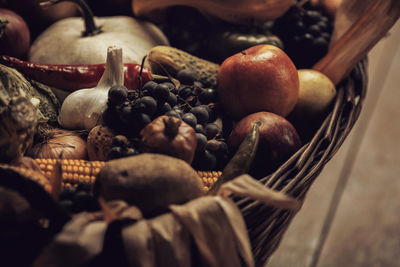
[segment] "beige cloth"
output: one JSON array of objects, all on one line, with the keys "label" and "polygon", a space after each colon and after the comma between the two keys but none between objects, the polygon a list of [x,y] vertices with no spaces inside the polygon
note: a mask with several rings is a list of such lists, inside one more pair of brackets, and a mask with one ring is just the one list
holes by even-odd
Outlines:
[{"label": "beige cloth", "polygon": [[[122,226],[119,236],[122,241],[122,251],[115,251],[111,253],[111,257],[119,257],[123,254],[127,266],[155,267],[160,266],[172,266],[176,267],[199,266],[215,267],[226,266],[232,267],[247,266],[255,266],[246,227],[241,212],[233,202],[226,196],[232,194],[250,197],[258,201],[280,208],[296,210],[300,209],[300,202],[284,195],[267,188],[247,175],[243,175],[223,185],[217,196],[206,196],[195,199],[183,205],[170,205],[170,212],[150,219],[144,219],[140,211],[135,206],[129,206],[123,201],[109,202],[103,213],[83,213],[79,214],[66,224],[62,230],[35,261],[34,267],[55,267],[84,266],[103,252],[105,237],[109,226],[115,222],[121,221],[128,222]],[[107,248],[113,248],[113,244],[108,244]],[[121,262],[119,258],[115,258],[116,262]]]}]

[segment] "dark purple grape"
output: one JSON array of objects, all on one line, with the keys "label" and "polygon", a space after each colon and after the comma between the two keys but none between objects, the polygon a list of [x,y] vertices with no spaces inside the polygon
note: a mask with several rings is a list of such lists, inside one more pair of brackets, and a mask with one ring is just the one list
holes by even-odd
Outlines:
[{"label": "dark purple grape", "polygon": [[163,115],[172,110],[171,105],[170,107],[169,103],[165,102],[165,103],[159,106],[158,107],[157,114],[159,115]]},{"label": "dark purple grape", "polygon": [[188,69],[182,69],[184,70],[180,70],[177,74],[177,79],[183,84],[188,85],[192,85],[195,80],[196,80],[195,73],[192,71]]},{"label": "dark purple grape", "polygon": [[165,103],[165,102],[169,96],[170,93],[169,88],[167,85],[163,84],[159,84],[158,86],[153,89],[152,94],[155,99],[156,99],[159,104],[161,104]]},{"label": "dark purple grape", "polygon": [[135,105],[139,105],[137,106],[139,107],[138,112],[146,113],[150,116],[152,116],[156,113],[157,109],[157,102],[153,97],[149,96],[144,96],[136,101]]},{"label": "dark purple grape", "polygon": [[311,34],[307,33],[303,35],[302,43],[307,46],[312,46],[314,37]]},{"label": "dark purple grape", "polygon": [[228,155],[228,146],[226,142],[222,142],[222,140],[219,148],[219,149],[217,153],[223,155]]},{"label": "dark purple grape", "polygon": [[[316,27],[317,25],[320,31],[324,31],[324,32],[328,30],[329,29],[328,24],[326,21],[320,21],[316,24],[315,24]],[[309,27],[311,28],[313,26],[315,26],[313,25],[311,26]]]},{"label": "dark purple grape", "polygon": [[321,15],[318,11],[312,10],[308,10],[307,9],[306,14],[304,17],[305,20],[308,25],[318,23],[321,19]]},{"label": "dark purple grape", "polygon": [[[326,54],[331,34],[333,29],[333,25],[332,21],[318,10],[314,9],[309,3],[302,6],[293,6],[282,16],[275,21],[272,31],[282,39],[285,47],[285,51],[295,64],[298,69],[310,68],[320,59]],[[320,36],[324,38],[326,42],[316,41]]]},{"label": "dark purple grape", "polygon": [[129,141],[126,136],[122,135],[117,135],[112,138],[112,145],[116,147],[123,147],[128,146],[129,142]]},{"label": "dark purple grape", "polygon": [[200,153],[198,160],[198,165],[199,170],[208,171],[214,170],[216,166],[217,162],[217,160],[216,156],[209,151],[207,150],[206,150],[202,153]]},{"label": "dark purple grape", "polygon": [[127,105],[123,107],[122,106],[121,112],[122,116],[127,117],[129,117],[131,115],[132,111],[132,107],[131,105]]},{"label": "dark purple grape", "polygon": [[321,31],[320,27],[316,24],[315,25],[311,25],[308,29],[308,31],[312,36],[316,37],[320,36],[321,32]]},{"label": "dark purple grape", "polygon": [[108,105],[113,106],[119,105],[123,103],[127,98],[128,94],[128,90],[125,86],[121,85],[117,85],[111,87],[108,92]]},{"label": "dark purple grape", "polygon": [[152,93],[153,89],[154,89],[159,85],[156,82],[152,81],[148,81],[147,84],[146,82],[142,88],[142,91],[149,91],[147,92]]},{"label": "dark purple grape", "polygon": [[152,96],[151,92],[147,90],[143,91],[142,92],[142,96]]},{"label": "dark purple grape", "polygon": [[129,156],[134,156],[139,154],[139,150],[138,152],[137,150],[133,148],[129,148],[125,151],[124,156],[128,157]]},{"label": "dark purple grape", "polygon": [[138,121],[142,127],[146,126],[148,124],[152,121],[151,117],[147,114],[145,113],[142,113],[138,114]]},{"label": "dark purple grape", "polygon": [[198,133],[196,133],[197,143],[196,151],[202,152],[206,149],[207,143],[207,138],[204,134]]},{"label": "dark purple grape", "polygon": [[203,104],[207,104],[211,103],[216,102],[216,92],[215,90],[210,88],[205,88],[207,89],[202,90],[199,95],[199,101]]},{"label": "dark purple grape", "polygon": [[314,40],[314,46],[316,50],[315,52],[322,56],[327,52],[328,44],[328,43],[324,38],[320,37],[319,37]]},{"label": "dark purple grape", "polygon": [[181,118],[182,118],[182,117],[184,114],[183,110],[179,107],[178,106],[174,106],[176,107],[173,107],[173,110],[177,112]]},{"label": "dark purple grape", "polygon": [[121,147],[117,146],[113,146],[110,150],[108,154],[108,159],[116,159],[121,157],[122,155],[122,151]]},{"label": "dark purple grape", "polygon": [[197,96],[193,95],[190,96],[186,99],[184,100],[191,106],[199,106],[197,105],[201,104],[198,100]]},{"label": "dark purple grape", "polygon": [[196,132],[199,133],[206,135],[204,134],[206,134],[204,126],[201,124],[196,124],[195,129]]},{"label": "dark purple grape", "polygon": [[205,127],[206,136],[209,140],[214,138],[220,131],[220,128],[214,123],[208,123]]},{"label": "dark purple grape", "polygon": [[200,104],[200,107],[205,108],[207,111],[208,112],[210,113],[212,110],[210,106],[202,104],[201,106]]},{"label": "dark purple grape", "polygon": [[293,26],[293,31],[295,31],[297,33],[304,33],[306,31],[306,27],[302,21],[297,21]]},{"label": "dark purple grape", "polygon": [[197,120],[196,116],[192,113],[187,113],[183,115],[182,118],[183,121],[188,124],[194,128],[195,128],[196,125],[198,120]]},{"label": "dark purple grape", "polygon": [[173,90],[177,87],[174,86],[176,85],[171,82],[163,82],[162,84],[167,86],[171,92]]},{"label": "dark purple grape", "polygon": [[170,92],[168,97],[166,101],[166,102],[170,104],[171,107],[175,106],[177,103],[177,97],[174,93]]},{"label": "dark purple grape", "polygon": [[194,87],[197,88],[204,88],[204,85],[199,81],[194,81],[193,84]]},{"label": "dark purple grape", "polygon": [[177,111],[172,109],[173,110],[171,110],[164,114],[167,116],[174,117],[181,119],[181,117]]},{"label": "dark purple grape", "polygon": [[183,99],[187,99],[188,97],[192,95],[192,89],[189,87],[181,87],[178,91],[178,95]]},{"label": "dark purple grape", "polygon": [[191,109],[190,108],[190,113],[194,114],[196,116],[198,123],[203,124],[204,124],[208,121],[209,117],[209,113],[207,109],[203,106],[198,106]]},{"label": "dark purple grape", "polygon": [[207,141],[206,149],[214,154],[219,150],[222,142],[214,139]]},{"label": "dark purple grape", "polygon": [[329,42],[331,35],[330,34],[326,32],[322,32],[320,37],[324,38],[327,43],[329,43]]}]

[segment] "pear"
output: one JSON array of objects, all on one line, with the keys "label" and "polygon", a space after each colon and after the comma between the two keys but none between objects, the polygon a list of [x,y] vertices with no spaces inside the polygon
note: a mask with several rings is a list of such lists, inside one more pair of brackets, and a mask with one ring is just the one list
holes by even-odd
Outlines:
[{"label": "pear", "polygon": [[336,95],[336,88],[332,81],[324,74],[318,71],[310,69],[300,69],[298,71],[300,87],[299,88],[299,97],[293,110],[288,117],[288,120],[292,123],[302,136],[312,134],[320,125],[323,119],[327,113]]}]

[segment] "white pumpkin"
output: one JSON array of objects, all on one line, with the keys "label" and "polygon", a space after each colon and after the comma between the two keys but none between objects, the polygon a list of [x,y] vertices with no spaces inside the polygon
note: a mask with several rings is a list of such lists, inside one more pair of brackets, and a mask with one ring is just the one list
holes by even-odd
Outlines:
[{"label": "white pumpkin", "polygon": [[122,16],[116,16],[114,17],[108,17],[94,18],[95,24],[101,28],[102,32],[91,36],[82,37],[82,33],[85,29],[83,19],[75,17],[63,19],[53,24],[40,35],[37,38],[32,45],[29,52],[29,61],[34,62],[48,64],[93,64],[104,63],[106,60],[105,52],[109,46],[114,45],[122,48],[124,52],[123,63],[141,63],[143,57],[148,54],[151,48],[158,45],[168,45],[169,43],[167,39],[160,29],[152,23],[138,20],[132,17]]}]

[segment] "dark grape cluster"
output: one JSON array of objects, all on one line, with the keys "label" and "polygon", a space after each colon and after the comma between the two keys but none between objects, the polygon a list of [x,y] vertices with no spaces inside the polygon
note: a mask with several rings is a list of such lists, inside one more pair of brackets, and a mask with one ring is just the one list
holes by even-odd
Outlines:
[{"label": "dark grape cluster", "polygon": [[198,144],[195,158],[192,165],[197,169],[206,170],[222,169],[227,160],[228,148],[222,137],[222,130],[216,121],[220,112],[217,103],[217,94],[215,89],[205,87],[201,82],[197,81],[194,73],[186,68],[177,73],[176,79],[181,83],[178,87],[171,81],[150,81],[143,85],[140,91],[129,91],[123,86],[117,86],[113,87],[109,90],[108,107],[103,116],[104,122],[119,135],[113,138],[113,145],[109,153],[109,159],[118,158],[133,155],[140,153],[140,131],[148,124],[157,117],[164,115],[176,117],[182,120],[194,128],[197,135]]},{"label": "dark grape cluster", "polygon": [[61,194],[59,204],[69,213],[73,214],[85,211],[91,212],[100,210],[99,204],[95,197],[90,193],[90,185],[82,183],[77,186],[79,187],[69,186],[65,186]]},{"label": "dark grape cluster", "polygon": [[307,4],[301,7],[297,5],[292,6],[283,16],[276,20],[272,29],[273,33],[280,37],[284,44],[285,51],[295,64],[298,69],[306,68],[310,68],[327,53],[329,43],[333,29],[333,24],[331,20],[320,11],[312,8]]},{"label": "dark grape cluster", "polygon": [[125,157],[132,156],[136,155],[140,153],[138,149],[135,149],[133,145],[131,143],[126,136],[122,135],[117,135],[113,137],[112,142],[112,146],[108,154],[108,160],[110,160]]}]

